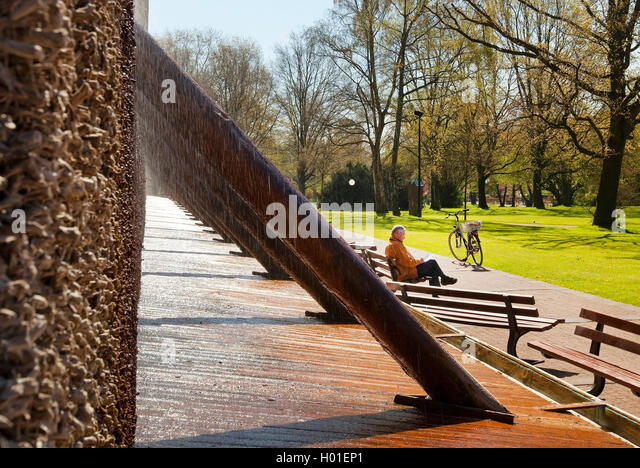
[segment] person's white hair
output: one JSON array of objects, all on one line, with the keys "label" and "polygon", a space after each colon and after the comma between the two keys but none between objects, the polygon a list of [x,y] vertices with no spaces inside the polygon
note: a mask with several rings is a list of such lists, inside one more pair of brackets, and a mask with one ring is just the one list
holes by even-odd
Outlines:
[{"label": "person's white hair", "polygon": [[406,232],[406,228],[403,226],[401,225],[397,225],[393,227],[392,231],[392,235],[394,235],[397,231],[401,230],[405,232]]}]

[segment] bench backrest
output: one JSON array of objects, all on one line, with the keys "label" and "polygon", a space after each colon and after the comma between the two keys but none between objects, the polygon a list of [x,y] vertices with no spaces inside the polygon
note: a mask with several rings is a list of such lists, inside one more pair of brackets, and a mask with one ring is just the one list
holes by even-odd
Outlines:
[{"label": "bench backrest", "polygon": [[374,245],[365,245],[354,243],[349,243],[349,246],[353,249],[357,251],[362,251],[369,250],[376,251],[377,247]]},{"label": "bench backrest", "polygon": [[580,317],[598,323],[596,331],[582,326],[576,328],[575,334],[582,337],[592,340],[592,354],[599,354],[599,344],[605,344],[636,354],[640,355],[640,342],[631,340],[613,335],[608,333],[604,333],[604,327],[606,326],[636,335],[640,335],[640,324],[601,313],[583,309],[580,315]]},{"label": "bench backrest", "polygon": [[416,285],[394,282],[390,282],[386,284],[400,299],[409,304],[424,305],[434,308],[450,308],[480,312],[501,313],[508,313],[507,300],[515,315],[531,317],[540,317],[537,307],[530,307],[536,304],[533,296],[506,294],[496,292],[476,291]]},{"label": "bench backrest", "polygon": [[371,262],[371,258],[369,254],[371,252],[375,253],[375,247],[371,248],[366,247],[358,246],[354,244],[350,244],[350,245],[367,265],[375,271],[375,266]]},{"label": "bench backrest", "polygon": [[382,255],[377,252],[370,250],[366,250],[365,253],[367,257],[368,262],[372,269],[381,277],[385,277],[391,279],[393,279],[392,271],[386,257]]},{"label": "bench backrest", "polygon": [[397,259],[393,258],[389,258],[387,261],[390,271],[392,279],[397,282],[400,276],[400,271],[397,265]]}]

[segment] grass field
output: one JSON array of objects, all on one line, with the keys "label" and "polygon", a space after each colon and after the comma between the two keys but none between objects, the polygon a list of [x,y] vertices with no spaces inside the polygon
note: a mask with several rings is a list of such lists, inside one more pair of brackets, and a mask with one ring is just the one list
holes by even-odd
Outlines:
[{"label": "grass field", "polygon": [[[564,207],[551,208],[544,211],[526,208],[505,208],[493,207],[487,211],[473,207],[468,220],[482,220],[484,224],[481,233],[486,267],[500,270],[634,305],[640,306],[640,207],[626,209],[627,234],[619,234],[591,226],[592,216],[589,208],[581,207],[568,208]],[[405,215],[399,217],[389,216],[376,216],[375,237],[386,240],[392,227],[397,224],[404,224],[408,230],[406,245],[451,257],[448,247],[448,236],[453,226],[453,219],[445,220],[446,212],[437,212],[426,210],[422,219]],[[508,224],[536,224],[538,227],[514,226]]]}]

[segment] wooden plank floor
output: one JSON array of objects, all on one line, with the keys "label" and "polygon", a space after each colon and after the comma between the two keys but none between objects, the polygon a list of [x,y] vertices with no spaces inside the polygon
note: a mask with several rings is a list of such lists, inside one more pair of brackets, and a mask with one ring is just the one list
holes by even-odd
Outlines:
[{"label": "wooden plank floor", "polygon": [[[361,326],[329,326],[304,318],[304,310],[320,310],[313,300],[295,283],[266,281],[250,273],[261,268],[255,260],[235,257],[228,253],[237,247],[214,241],[218,237],[204,232],[169,200],[149,197],[143,269],[143,289],[140,309],[137,442],[138,446],[185,447],[531,447],[628,447],[627,443],[577,416],[547,413],[539,410],[550,402],[477,361],[463,365],[517,416],[514,427],[490,421],[474,421],[431,415],[394,405],[395,394],[421,394],[420,390]],[[451,352],[460,360],[460,354],[451,348]]]}]

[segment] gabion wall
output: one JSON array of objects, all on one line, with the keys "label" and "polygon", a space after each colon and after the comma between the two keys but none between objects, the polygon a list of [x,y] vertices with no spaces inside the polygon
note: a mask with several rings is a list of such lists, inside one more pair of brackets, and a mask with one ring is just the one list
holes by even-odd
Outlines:
[{"label": "gabion wall", "polygon": [[135,428],[136,319],[140,282],[140,255],[144,223],[143,172],[134,150],[134,37],[132,0],[1,0],[0,5],[0,446],[132,446]]}]

